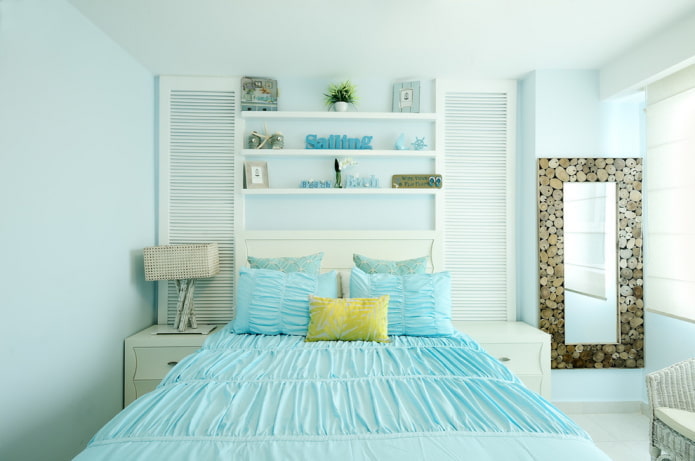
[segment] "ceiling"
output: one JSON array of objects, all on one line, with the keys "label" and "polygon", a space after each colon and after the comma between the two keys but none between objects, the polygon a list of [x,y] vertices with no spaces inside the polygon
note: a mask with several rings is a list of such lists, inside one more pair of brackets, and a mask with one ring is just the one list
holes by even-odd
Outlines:
[{"label": "ceiling", "polygon": [[223,0],[69,0],[81,12],[154,74],[209,75],[260,75],[289,77],[488,78],[517,78],[534,69],[598,69],[689,13],[695,13],[695,0],[344,0],[276,0],[254,1]]}]

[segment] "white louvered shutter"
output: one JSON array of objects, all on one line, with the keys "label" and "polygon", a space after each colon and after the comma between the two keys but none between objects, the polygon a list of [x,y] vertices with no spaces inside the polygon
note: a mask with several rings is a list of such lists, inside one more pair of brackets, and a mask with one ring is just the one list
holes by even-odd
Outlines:
[{"label": "white louvered shutter", "polygon": [[[223,324],[232,319],[235,276],[234,236],[235,232],[235,141],[236,113],[239,79],[208,78],[159,77],[159,244],[173,244],[218,242],[220,254],[220,273],[212,278],[197,280],[194,294],[196,317],[199,323]],[[174,282],[159,282],[158,322],[172,324],[176,313],[177,294]]]},{"label": "white louvered shutter", "polygon": [[444,266],[452,274],[453,319],[483,321],[507,321],[516,319],[515,296],[514,219],[514,174],[516,87],[514,82],[483,83],[445,82],[438,84],[438,108],[442,113],[444,124],[445,167]]}]

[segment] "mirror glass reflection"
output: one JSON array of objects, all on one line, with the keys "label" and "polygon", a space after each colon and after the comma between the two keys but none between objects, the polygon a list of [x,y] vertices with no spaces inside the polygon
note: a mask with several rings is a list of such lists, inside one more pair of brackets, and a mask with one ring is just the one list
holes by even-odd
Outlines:
[{"label": "mirror glass reflection", "polygon": [[618,342],[617,273],[617,202],[615,182],[593,182],[571,183],[564,183],[563,206],[564,210],[565,332],[565,344],[609,344]]}]

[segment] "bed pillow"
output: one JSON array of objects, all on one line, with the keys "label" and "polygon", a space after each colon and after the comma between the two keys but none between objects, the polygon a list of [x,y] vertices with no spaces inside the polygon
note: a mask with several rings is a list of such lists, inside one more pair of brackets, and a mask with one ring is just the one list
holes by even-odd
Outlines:
[{"label": "bed pillow", "polygon": [[396,275],[401,275],[422,274],[426,273],[427,267],[427,258],[423,257],[412,259],[397,261],[373,259],[359,254],[353,254],[353,260],[356,267],[365,272],[370,274],[379,273],[384,273]]},{"label": "bed pillow", "polygon": [[370,298],[389,295],[388,328],[389,335],[430,336],[448,336],[453,334],[454,330],[451,320],[451,281],[449,272],[442,272],[431,274],[399,275],[385,274],[368,274],[358,268],[352,268],[350,283],[350,296],[358,298]]},{"label": "bed pillow", "polygon": [[306,341],[330,341],[334,340],[351,341],[365,341],[388,342],[388,315],[389,297],[385,295],[377,298],[331,298],[310,296],[310,319]]},{"label": "bed pillow", "polygon": [[267,269],[285,272],[298,272],[319,275],[323,252],[310,255],[299,257],[262,258],[250,256],[247,259],[251,268],[256,269]]},{"label": "bed pillow", "polygon": [[315,295],[317,296],[335,298],[340,297],[340,287],[341,283],[340,274],[334,270],[329,272],[320,274],[318,276],[318,287]]},{"label": "bed pillow", "polygon": [[236,333],[248,333],[272,335],[282,334],[295,335],[306,335],[309,321],[309,296],[316,294],[327,296],[338,296],[337,272],[333,271],[318,276],[299,272],[286,273],[274,270],[241,268],[237,288],[236,316],[232,323],[232,331]]}]

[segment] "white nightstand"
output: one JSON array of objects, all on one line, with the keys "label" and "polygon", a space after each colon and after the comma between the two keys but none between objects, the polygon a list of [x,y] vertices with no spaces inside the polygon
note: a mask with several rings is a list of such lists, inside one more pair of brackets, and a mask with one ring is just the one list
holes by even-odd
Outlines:
[{"label": "white nightstand", "polygon": [[550,335],[523,322],[499,322],[453,321],[455,328],[473,338],[490,354],[502,362],[532,390],[549,400],[551,396]]},{"label": "white nightstand", "polygon": [[160,326],[154,325],[125,339],[124,390],[124,407],[140,396],[154,389],[174,365],[188,355],[196,351],[209,336],[204,334],[153,334]]}]

